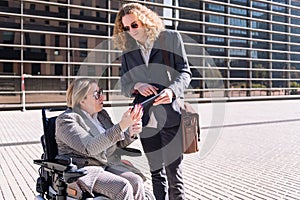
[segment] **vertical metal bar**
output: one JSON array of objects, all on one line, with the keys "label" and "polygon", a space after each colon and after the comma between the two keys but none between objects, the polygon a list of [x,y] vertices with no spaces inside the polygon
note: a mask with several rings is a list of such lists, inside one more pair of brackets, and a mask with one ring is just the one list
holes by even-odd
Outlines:
[{"label": "vertical metal bar", "polygon": [[[251,60],[252,56],[252,51],[250,50],[249,49],[247,54],[250,59],[249,62],[249,68],[248,72],[249,77],[248,84],[247,83],[249,90],[247,90],[247,95],[245,96],[252,96],[252,92],[253,90],[252,86],[253,70],[253,61]],[[250,28],[251,29],[246,32],[248,32],[248,36],[250,40],[248,40],[249,42],[249,48],[252,49],[252,17],[252,1],[249,1],[247,2],[250,9],[250,10],[247,17],[249,17],[248,22]]]},{"label": "vertical metal bar", "polygon": [[21,101],[22,105],[22,111],[26,111],[26,106],[25,89],[25,85],[24,68],[24,36],[24,30],[23,32],[24,24],[23,14],[24,12],[24,2],[25,1],[21,0],[21,73],[21,85],[22,95],[21,93],[22,99]]},{"label": "vertical metal bar", "polygon": [[[291,79],[291,54],[290,56],[291,47],[290,43],[291,41],[291,34],[290,36],[291,30],[291,6],[290,8],[291,4],[291,0],[288,1],[289,7],[287,8],[288,10],[288,26],[289,24],[288,28],[287,33],[288,31],[288,36],[287,34],[288,40],[288,44],[286,45],[288,45],[287,49],[288,47],[287,60],[290,62],[287,62],[287,67],[284,68],[287,69],[288,69],[288,77],[286,77],[290,80],[288,82],[288,86],[291,90],[290,77]],[[297,73],[299,72],[294,72]]]},{"label": "vertical metal bar", "polygon": [[[67,56],[67,63],[68,61],[67,68],[67,88],[70,84],[70,79],[69,77],[71,76],[71,49],[70,51],[71,46],[70,29],[70,12],[71,14],[70,9],[70,0],[68,0],[68,6],[67,10],[68,14],[67,12],[68,17],[67,28],[67,49],[68,47]],[[74,54],[72,55],[73,57],[74,55]]]},{"label": "vertical metal bar", "polygon": [[[111,60],[111,53],[107,53],[108,65],[108,77],[111,77],[112,75],[112,71],[111,67],[112,69]],[[110,25],[111,23],[111,12],[109,12],[108,15],[108,36],[111,38],[112,37]],[[107,87],[109,91],[112,89],[111,88],[111,79],[108,78],[107,83]],[[111,51],[111,41],[113,40],[109,39],[108,42],[108,50]],[[110,97],[111,93],[109,92],[108,92],[106,96],[108,102],[109,100],[110,102]],[[108,6],[107,6],[110,11],[111,9],[111,1],[108,1]]]},{"label": "vertical metal bar", "polygon": [[[269,79],[267,88],[271,87],[270,86],[270,82],[272,82],[272,71],[273,65],[272,60],[273,56],[271,51],[269,53],[270,64],[269,65],[269,73],[268,75]],[[274,50],[273,49],[273,37],[272,33],[273,31],[273,27],[272,23],[270,23],[269,26],[269,30],[270,30],[269,34],[269,38],[270,44],[269,43],[270,50]],[[273,15],[272,6],[274,5],[268,4],[268,10],[270,11],[269,14],[269,18],[270,22],[274,22],[273,21]],[[269,90],[267,90],[267,96],[271,95],[269,94]]]},{"label": "vertical metal bar", "polygon": [[[227,53],[226,52],[227,59],[225,61],[227,65],[226,71],[225,90],[225,97],[229,97],[230,81],[229,82],[230,74],[231,61],[230,56],[230,48],[228,48],[226,49]],[[229,6],[225,6],[225,13],[228,14],[228,16],[225,16],[225,20],[224,22],[227,26],[226,28],[224,27],[226,30],[226,35],[229,36],[225,39],[226,43],[226,46],[230,47],[230,27],[229,29],[230,25],[229,13]],[[228,0],[228,2],[226,3],[230,4],[230,1]]]}]

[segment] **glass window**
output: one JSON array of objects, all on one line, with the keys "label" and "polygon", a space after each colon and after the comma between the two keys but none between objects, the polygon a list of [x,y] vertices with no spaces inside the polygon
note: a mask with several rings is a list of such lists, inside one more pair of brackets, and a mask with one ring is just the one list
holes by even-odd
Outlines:
[{"label": "glass window", "polygon": [[55,75],[56,75],[58,76],[63,75],[63,65],[61,64],[55,64]]},{"label": "glass window", "polygon": [[254,61],[253,60],[252,66],[253,68],[268,69],[269,67],[269,63],[268,62]]},{"label": "glass window", "polygon": [[275,69],[287,69],[287,64],[283,62],[272,62],[272,68]]},{"label": "glass window", "polygon": [[214,61],[215,65],[219,67],[227,67],[227,62],[222,58],[215,58]]},{"label": "glass window", "polygon": [[251,20],[251,24],[252,28],[259,29],[269,30],[268,29],[268,24],[266,22],[252,21]]},{"label": "glass window", "polygon": [[[291,58],[291,60],[296,61],[300,61],[300,55],[298,54],[290,54]],[[299,46],[298,49],[299,50],[300,50]],[[299,51],[298,50],[298,52],[299,52]]]},{"label": "glass window", "polygon": [[279,25],[275,24],[272,26],[273,30],[273,31],[286,32],[287,32],[287,27],[283,25]]},{"label": "glass window", "polygon": [[247,27],[247,20],[235,18],[230,18],[230,25],[239,26],[243,27]]},{"label": "glass window", "polygon": [[261,59],[268,59],[269,57],[269,53],[267,51],[263,51],[253,50],[251,52],[251,56],[252,58]]},{"label": "glass window", "polygon": [[272,49],[277,50],[284,50],[282,51],[287,50],[287,45],[283,44],[279,44],[273,43],[272,48]]},{"label": "glass window", "polygon": [[286,12],[286,8],[282,6],[274,5],[272,5],[272,11],[274,11],[284,13]]},{"label": "glass window", "polygon": [[247,50],[243,49],[230,49],[230,56],[237,57],[247,57]]},{"label": "glass window", "polygon": [[[252,76],[253,78],[264,79],[268,77],[268,71],[266,70],[261,70],[264,68],[260,67],[256,67],[252,72]],[[257,69],[259,70],[254,70]]]},{"label": "glass window", "polygon": [[33,63],[32,66],[32,73],[30,74],[35,75],[40,75],[41,73],[41,67],[40,63]]},{"label": "glass window", "polygon": [[[79,45],[80,48],[86,49],[87,47],[87,39],[85,38],[80,38]],[[80,57],[86,57],[87,55],[87,51],[80,51]]]},{"label": "glass window", "polygon": [[294,6],[300,7],[300,1],[298,0],[291,0],[291,5]]},{"label": "glass window", "polygon": [[287,22],[287,17],[285,16],[280,15],[276,15],[274,14],[272,18],[274,21],[283,22]]},{"label": "glass window", "polygon": [[208,15],[207,18],[207,22],[216,23],[220,24],[224,24],[225,22],[225,18],[222,16],[212,15]]},{"label": "glass window", "polygon": [[208,47],[207,46],[206,51],[209,55],[213,55],[224,56],[226,55],[226,52],[224,48],[216,48]]},{"label": "glass window", "polygon": [[15,35],[14,37],[15,33],[14,32],[10,32],[6,31],[4,32],[3,33],[2,38],[3,44],[15,44],[14,39]]},{"label": "glass window", "polygon": [[107,21],[108,13],[104,11],[100,10],[97,11],[86,9],[79,8],[81,9],[75,8],[71,8],[71,19],[75,19],[88,21],[97,22],[105,22]]},{"label": "glass window", "polygon": [[256,1],[252,1],[252,6],[255,8],[267,9],[268,6],[267,3],[258,2]]},{"label": "glass window", "polygon": [[244,5],[248,5],[248,4],[250,0],[232,0],[229,2],[233,4]]},{"label": "glass window", "polygon": [[253,40],[252,45],[253,48],[264,49],[269,49],[269,43],[265,42],[263,42],[254,41]]},{"label": "glass window", "polygon": [[230,46],[233,46],[246,47],[248,46],[248,41],[246,40],[234,39],[230,39]]},{"label": "glass window", "polygon": [[269,33],[261,31],[262,32],[258,31],[254,31],[252,32],[251,33],[253,38],[265,39],[269,39]]},{"label": "glass window", "polygon": [[206,43],[209,44],[225,44],[225,38],[221,37],[217,37],[207,36],[206,39]]},{"label": "glass window", "polygon": [[[300,25],[300,19],[298,18],[291,18],[291,23],[293,24]],[[300,13],[299,11],[299,15],[300,17]]]},{"label": "glass window", "polygon": [[283,34],[272,34],[272,36],[273,40],[277,41],[281,41],[286,42],[287,40],[287,36]]},{"label": "glass window", "polygon": [[[232,61],[231,59],[230,66],[232,67],[247,68],[249,67],[249,62],[246,60],[237,59],[233,59]],[[242,77],[244,76],[239,76]]]},{"label": "glass window", "polygon": [[215,11],[221,12],[225,12],[225,6],[219,5],[209,3],[207,4],[206,5],[206,10]]},{"label": "glass window", "polygon": [[252,11],[252,16],[253,18],[264,19],[268,19],[268,14],[264,12]]},{"label": "glass window", "polygon": [[242,29],[237,29],[231,28],[230,31],[230,35],[239,36],[247,36],[247,31]]},{"label": "glass window", "polygon": [[[300,34],[300,28],[296,28],[294,27],[292,28],[291,29],[291,33],[293,33]],[[294,36],[291,36],[292,39]]]},{"label": "glass window", "polygon": [[3,72],[6,73],[13,73],[13,63],[4,62],[3,65]]},{"label": "glass window", "polygon": [[217,26],[214,26],[206,25],[205,29],[206,27],[206,32],[209,33],[213,33],[226,34],[226,28]]},{"label": "glass window", "polygon": [[272,53],[272,59],[277,60],[286,60],[287,58],[287,54],[285,53]]},{"label": "glass window", "polygon": [[[245,78],[249,77],[249,73],[247,71],[243,70],[231,70],[230,73],[230,78]],[[238,87],[241,88],[247,88],[247,85],[245,81],[239,81]],[[237,82],[237,80],[234,81]]]},{"label": "glass window", "polygon": [[70,23],[71,29],[71,33],[87,34],[90,35],[107,35],[107,31],[108,27],[107,25],[101,25],[99,26],[99,30],[97,30],[97,26],[95,25],[90,24],[86,23],[79,23],[74,22]]},{"label": "glass window", "polygon": [[[63,32],[63,33],[67,32],[67,23],[65,22],[61,22],[54,20],[35,19],[34,18],[24,17],[24,29],[33,30],[43,31],[58,32]],[[33,19],[36,21],[32,22],[32,20]]]},{"label": "glass window", "polygon": [[[300,10],[298,9],[291,9],[291,14],[296,16],[300,16]],[[298,7],[300,8],[300,4]],[[292,19],[293,19],[293,18],[292,17]]]},{"label": "glass window", "polygon": [[[273,0],[273,2],[284,4],[288,4],[288,0]],[[281,7],[283,6],[278,6]],[[284,8],[285,8],[285,7],[284,6]]]},{"label": "glass window", "polygon": [[240,15],[245,16],[247,16],[247,10],[246,9],[242,9],[233,7],[229,7],[231,8],[228,10],[230,10],[230,14]]},{"label": "glass window", "polygon": [[[300,46],[292,45],[291,46],[291,51],[298,52],[300,52]],[[299,56],[300,58],[300,55]]]}]

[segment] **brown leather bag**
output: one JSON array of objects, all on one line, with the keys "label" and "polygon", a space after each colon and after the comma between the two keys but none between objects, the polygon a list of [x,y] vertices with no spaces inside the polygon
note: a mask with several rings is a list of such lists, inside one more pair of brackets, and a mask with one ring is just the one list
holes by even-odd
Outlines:
[{"label": "brown leather bag", "polygon": [[200,134],[199,119],[199,115],[192,107],[189,103],[184,103],[184,104],[181,108],[181,126],[183,146],[183,153],[186,154],[198,152],[199,150],[198,142],[200,141]]}]

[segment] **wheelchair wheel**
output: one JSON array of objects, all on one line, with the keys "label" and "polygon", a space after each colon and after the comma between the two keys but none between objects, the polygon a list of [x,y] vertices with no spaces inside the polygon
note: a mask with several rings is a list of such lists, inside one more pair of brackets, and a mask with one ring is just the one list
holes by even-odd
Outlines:
[{"label": "wheelchair wheel", "polygon": [[149,200],[156,200],[155,196],[153,195],[152,191],[151,191],[147,189],[145,191],[145,196],[146,198],[144,199]]}]

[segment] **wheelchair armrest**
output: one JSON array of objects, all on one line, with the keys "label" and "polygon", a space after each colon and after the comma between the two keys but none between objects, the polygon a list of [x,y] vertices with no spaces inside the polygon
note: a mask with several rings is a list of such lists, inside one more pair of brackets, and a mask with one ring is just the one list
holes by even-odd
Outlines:
[{"label": "wheelchair armrest", "polygon": [[62,160],[58,160],[56,159],[52,160],[48,160],[38,159],[39,160],[34,160],[34,164],[40,165],[41,166],[49,170],[53,170],[55,171],[62,172],[66,170],[68,166],[68,162],[67,164],[66,161]]},{"label": "wheelchair armrest", "polygon": [[66,163],[66,160],[61,160],[57,159],[53,160],[43,160],[39,159],[41,160],[34,160],[34,163],[39,165],[49,170],[50,171],[54,171],[54,173],[60,174],[67,183],[71,183],[75,181],[79,178],[87,174],[87,170],[77,169],[77,166],[71,163]]},{"label": "wheelchair armrest", "polygon": [[115,153],[122,156],[122,155],[134,157],[137,157],[142,155],[142,152],[138,149],[126,147],[125,148],[121,148],[117,149]]}]

